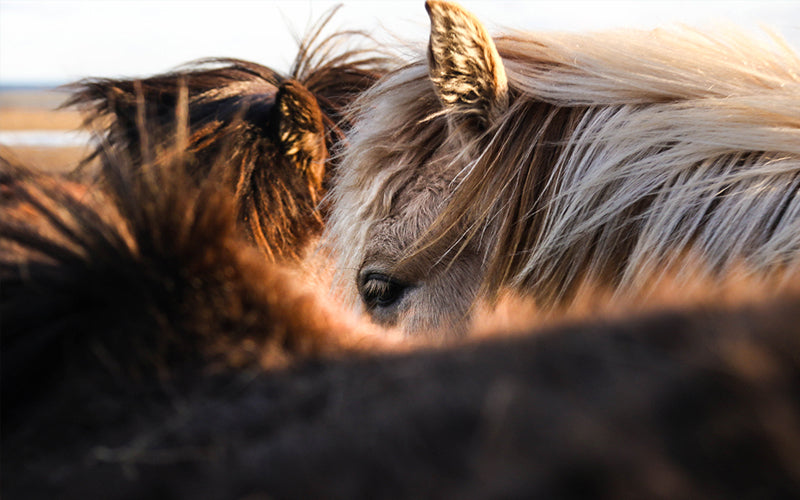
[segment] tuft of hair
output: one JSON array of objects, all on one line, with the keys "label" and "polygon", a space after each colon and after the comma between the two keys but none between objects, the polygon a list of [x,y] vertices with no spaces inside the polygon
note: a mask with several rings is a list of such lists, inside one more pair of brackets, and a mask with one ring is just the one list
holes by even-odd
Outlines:
[{"label": "tuft of hair", "polygon": [[207,178],[212,161],[221,155],[229,157],[222,181],[233,193],[240,223],[247,236],[272,260],[296,260],[321,231],[324,208],[319,206],[335,163],[328,156],[337,152],[349,123],[343,119],[343,107],[386,72],[388,59],[375,50],[347,46],[361,34],[354,32],[340,32],[323,37],[324,30],[334,13],[334,9],[321,19],[302,42],[289,75],[283,75],[267,67],[238,59],[220,58],[197,61],[170,73],[142,79],[87,79],[70,86],[73,95],[66,105],[81,107],[86,114],[87,125],[101,131],[104,141],[84,163],[84,169],[97,156],[106,164],[104,144],[126,149],[136,166],[182,149],[191,152],[195,159],[190,169],[198,181]]}]

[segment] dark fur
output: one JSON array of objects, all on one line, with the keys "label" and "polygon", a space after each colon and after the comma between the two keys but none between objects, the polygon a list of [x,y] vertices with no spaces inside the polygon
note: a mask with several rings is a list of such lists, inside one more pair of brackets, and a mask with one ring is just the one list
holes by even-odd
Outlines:
[{"label": "dark fur", "polygon": [[342,335],[326,338],[340,313],[329,310],[283,268],[265,262],[262,255],[238,234],[233,203],[211,180],[197,185],[178,158],[165,165],[145,165],[139,172],[121,157],[116,170],[109,169],[104,193],[96,193],[96,186],[71,183],[0,161],[0,316],[2,320],[2,431],[11,435],[41,430],[38,421],[49,416],[78,421],[94,420],[95,405],[137,401],[139,391],[164,395],[174,379],[190,378],[219,366],[255,369],[283,365],[296,356],[307,358],[342,347],[348,340]]},{"label": "dark fur", "polygon": [[[121,160],[106,194],[91,198],[91,189],[4,164],[0,233],[0,313],[2,317],[2,498],[499,498],[787,498],[800,494],[800,298],[791,295],[751,306],[684,309],[619,320],[586,322],[438,350],[357,358],[339,356],[350,330],[324,314],[316,300],[291,285],[291,276],[268,264],[236,234],[233,203],[209,182],[196,186],[180,163],[143,169],[139,176]],[[287,370],[263,370],[291,358],[306,360]]]},{"label": "dark fur", "polygon": [[[386,60],[375,52],[358,50],[336,53],[335,46],[353,33],[339,33],[319,40],[332,11],[303,42],[290,73],[285,75],[255,63],[234,59],[216,59],[198,62],[168,74],[133,80],[89,79],[70,86],[74,94],[66,105],[81,107],[87,114],[87,124],[103,131],[104,141],[86,163],[99,156],[105,166],[109,161],[104,152],[108,145],[126,148],[136,164],[151,161],[175,149],[186,149],[194,154],[193,173],[199,180],[209,175],[208,166],[221,155],[228,159],[223,182],[233,192],[239,220],[246,234],[271,260],[297,259],[312,238],[321,233],[323,216],[319,206],[335,164],[327,162],[330,153],[335,154],[349,125],[343,118],[342,110],[354,97],[368,88],[385,72]],[[285,134],[282,125],[285,121],[294,134]]]},{"label": "dark fur", "polygon": [[800,302],[796,298],[753,307],[669,312],[621,321],[573,325],[526,336],[437,351],[353,361],[328,361],[277,373],[256,375],[230,372],[196,378],[169,397],[144,406],[127,393],[96,405],[94,426],[47,413],[46,434],[5,436],[3,450],[5,498],[283,498],[793,498],[800,492],[800,356]]}]

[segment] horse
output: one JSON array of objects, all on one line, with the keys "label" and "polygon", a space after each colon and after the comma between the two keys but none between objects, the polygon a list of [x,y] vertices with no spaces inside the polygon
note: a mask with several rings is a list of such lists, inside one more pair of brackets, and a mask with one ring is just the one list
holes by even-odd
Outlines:
[{"label": "horse", "polygon": [[[77,238],[95,234],[64,223],[64,236],[92,251],[97,269],[91,285],[105,284],[95,291],[65,276],[90,265],[60,246],[32,245],[67,267],[57,273],[32,264],[18,307],[37,293],[51,296],[46,308],[34,311],[52,325],[27,332],[28,340],[55,343],[47,358],[7,349],[8,329],[3,330],[3,498],[258,498],[496,498],[505,496],[560,498],[791,498],[800,491],[800,407],[800,296],[795,293],[755,302],[672,309],[621,318],[576,322],[429,349],[392,353],[375,347],[359,356],[343,356],[340,350],[308,351],[288,368],[241,365],[230,348],[252,358],[265,343],[276,352],[304,354],[290,346],[324,344],[354,333],[347,324],[330,322],[320,328],[296,328],[313,309],[283,298],[288,287],[255,252],[241,252],[241,237],[230,247],[222,243],[236,233],[232,203],[208,190],[199,204],[173,206],[154,191],[142,213],[165,215],[184,208],[159,229],[198,227],[196,232],[182,231],[181,244],[157,230],[138,263],[126,255],[123,266],[105,267],[100,257],[122,249],[113,239]],[[47,392],[38,391],[27,412],[7,403],[13,384],[31,392],[29,375],[50,374]],[[224,342],[226,361],[207,366],[202,358],[186,354],[202,349],[227,331],[245,336]],[[149,338],[138,329],[154,323],[173,325],[180,336]],[[131,373],[131,357],[160,361],[157,383],[149,382],[145,363]],[[30,363],[25,378],[9,376],[7,362],[22,353]],[[65,310],[54,306],[85,304],[90,292],[91,302],[116,305],[103,316],[101,308]],[[44,335],[72,320],[70,343]],[[74,282],[71,299],[64,290],[43,289],[61,280]],[[147,295],[131,284],[164,292],[142,304]],[[167,189],[186,201],[191,188]],[[112,234],[95,222],[100,237]],[[176,322],[175,312],[194,320]],[[179,279],[181,269],[195,273]],[[194,348],[175,350],[177,342]]]},{"label": "horse", "polygon": [[220,181],[232,193],[238,208],[238,218],[245,233],[262,251],[269,261],[297,261],[322,231],[324,210],[319,204],[328,186],[331,172],[345,132],[351,125],[342,115],[342,108],[387,71],[388,59],[376,50],[364,48],[339,49],[357,37],[356,32],[339,32],[323,37],[323,30],[335,13],[335,9],[324,16],[301,42],[295,61],[287,75],[252,62],[229,58],[206,59],[187,64],[173,72],[141,79],[88,78],[66,87],[73,94],[64,106],[80,108],[85,114],[85,127],[99,131],[102,138],[94,152],[85,159],[78,171],[86,171],[98,157],[101,165],[110,162],[115,169],[117,160],[104,158],[107,147],[128,149],[135,166],[178,150],[191,152],[194,157],[194,173],[198,180],[206,177],[215,158],[226,155],[229,159]]},{"label": "horse", "polygon": [[224,156],[198,184],[189,153],[139,167],[123,147],[116,157],[107,149],[106,183],[84,183],[0,162],[0,371],[2,493],[4,498],[240,498],[266,495],[279,498],[562,497],[790,497],[800,490],[800,410],[797,405],[800,376],[800,290],[739,301],[710,303],[540,327],[530,323],[518,329],[448,345],[415,341],[354,318],[317,294],[284,265],[272,263],[238,230],[236,202],[218,187],[216,171],[227,168]]},{"label": "horse", "polygon": [[517,32],[493,39],[477,18],[456,4],[432,0],[425,3],[432,27],[427,53],[389,74],[355,101],[351,109],[353,127],[330,195],[332,211],[324,240],[338,258],[338,288],[347,301],[382,325],[401,325],[410,335],[464,331],[477,297],[491,300],[508,290],[533,297],[544,313],[565,311],[587,289],[642,301],[665,277],[690,284],[694,279],[722,280],[735,270],[767,279],[797,277],[800,250],[800,57],[777,38],[768,42],[738,32],[704,33],[687,28],[581,34]]}]

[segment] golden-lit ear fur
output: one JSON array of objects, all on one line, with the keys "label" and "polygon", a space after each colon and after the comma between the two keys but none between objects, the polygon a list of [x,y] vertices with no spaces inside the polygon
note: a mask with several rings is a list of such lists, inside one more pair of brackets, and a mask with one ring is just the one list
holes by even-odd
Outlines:
[{"label": "golden-lit ear fur", "polygon": [[292,160],[295,165],[306,174],[310,184],[317,189],[321,189],[327,156],[327,150],[325,142],[325,132],[321,110],[314,95],[301,84],[294,80],[288,80],[281,84],[276,95],[272,118],[281,152]]},{"label": "golden-lit ear fur", "polygon": [[431,21],[431,31],[428,50],[429,74],[439,99],[446,109],[456,112],[456,116],[463,114],[470,124],[480,130],[484,129],[508,107],[508,86],[504,66],[493,41],[482,24],[473,15],[456,4],[434,0],[428,0],[425,5]]}]

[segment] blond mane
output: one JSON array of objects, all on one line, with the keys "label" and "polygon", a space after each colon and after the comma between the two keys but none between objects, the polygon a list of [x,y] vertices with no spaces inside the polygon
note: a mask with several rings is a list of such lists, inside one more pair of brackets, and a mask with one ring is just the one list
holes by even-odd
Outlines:
[{"label": "blond mane", "polygon": [[328,239],[339,255],[340,276],[349,292],[353,272],[362,260],[371,228],[397,211],[397,193],[421,174],[451,181],[453,187],[442,200],[431,226],[405,253],[409,259],[433,248],[453,261],[468,243],[486,249],[483,287],[491,294],[504,285],[531,293],[547,304],[566,303],[580,284],[590,278],[620,290],[645,290],[668,268],[673,275],[689,260],[704,264],[684,269],[684,274],[721,275],[734,266],[762,275],[781,273],[800,261],[800,58],[776,36],[763,41],[734,30],[709,35],[683,26],[652,31],[632,30],[585,34],[555,33],[519,33],[494,39],[508,79],[509,104],[502,115],[480,133],[468,135],[453,126],[463,109],[443,106],[436,96],[424,56],[393,73],[359,99],[351,110],[355,125],[332,196],[334,211],[328,229]]}]

